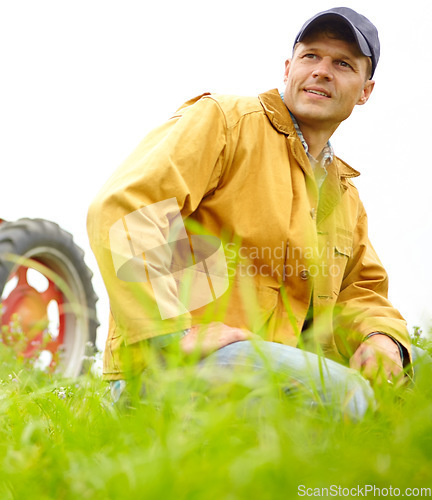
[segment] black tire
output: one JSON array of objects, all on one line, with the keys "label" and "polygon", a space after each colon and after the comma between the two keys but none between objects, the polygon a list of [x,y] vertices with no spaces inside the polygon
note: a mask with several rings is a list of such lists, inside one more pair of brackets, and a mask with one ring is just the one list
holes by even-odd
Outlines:
[{"label": "black tire", "polygon": [[58,224],[42,219],[31,219],[25,218],[10,222],[4,222],[0,224],[0,297],[3,298],[3,293],[6,283],[19,265],[15,262],[11,261],[10,254],[34,260],[42,264],[65,282],[70,292],[67,297],[62,293],[63,303],[71,307],[65,307],[64,322],[64,337],[62,345],[62,355],[57,370],[67,376],[78,376],[85,366],[85,356],[94,350],[98,324],[96,312],[96,303],[98,299],[91,283],[92,273],[84,262],[84,252],[74,242],[71,234],[60,228]]}]

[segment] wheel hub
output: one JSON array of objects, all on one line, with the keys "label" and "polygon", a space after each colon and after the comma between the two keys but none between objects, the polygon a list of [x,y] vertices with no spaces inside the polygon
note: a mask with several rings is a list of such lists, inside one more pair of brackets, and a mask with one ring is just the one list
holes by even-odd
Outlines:
[{"label": "wheel hub", "polygon": [[[41,293],[29,283],[27,277],[28,267],[20,266],[10,278],[17,278],[17,283],[6,298],[2,302],[3,309],[2,313],[1,324],[12,328],[16,322],[22,334],[13,331],[6,343],[15,342],[18,353],[26,358],[38,357],[42,350],[49,350],[54,356],[63,341],[64,329],[61,311],[63,304],[63,297],[61,293],[52,281],[48,280],[48,288]],[[48,307],[52,300],[56,302],[59,314],[59,322],[58,331],[54,332],[48,330],[50,323]]]}]

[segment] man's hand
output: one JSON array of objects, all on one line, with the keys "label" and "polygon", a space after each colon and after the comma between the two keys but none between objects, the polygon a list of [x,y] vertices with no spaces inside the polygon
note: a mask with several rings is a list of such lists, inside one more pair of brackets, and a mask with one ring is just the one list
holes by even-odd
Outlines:
[{"label": "man's hand", "polygon": [[398,345],[388,336],[383,334],[376,334],[365,340],[355,352],[350,361],[350,367],[359,370],[363,376],[372,382],[378,384],[396,381],[402,383],[402,377],[403,367]]},{"label": "man's hand", "polygon": [[220,322],[213,322],[206,325],[196,325],[191,328],[188,334],[181,339],[180,346],[184,353],[189,354],[198,351],[202,357],[206,356],[211,353],[229,344],[239,341],[248,340],[254,336],[251,331],[230,327]]}]

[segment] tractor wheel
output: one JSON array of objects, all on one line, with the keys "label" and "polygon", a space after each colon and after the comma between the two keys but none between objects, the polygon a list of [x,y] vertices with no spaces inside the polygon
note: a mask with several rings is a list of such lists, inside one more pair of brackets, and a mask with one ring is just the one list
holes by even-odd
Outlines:
[{"label": "tractor wheel", "polygon": [[11,222],[3,222],[0,226],[0,285],[2,340],[7,344],[12,344],[19,355],[35,361],[67,376],[77,376],[83,369],[85,357],[94,349],[97,326],[96,306],[97,298],[91,282],[92,274],[83,260],[84,253],[74,242],[71,234],[62,229],[56,224],[47,220],[26,218]]}]

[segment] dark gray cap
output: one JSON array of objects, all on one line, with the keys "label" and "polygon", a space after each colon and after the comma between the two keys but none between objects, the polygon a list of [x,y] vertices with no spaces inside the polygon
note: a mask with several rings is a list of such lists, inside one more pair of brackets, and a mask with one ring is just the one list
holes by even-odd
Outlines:
[{"label": "dark gray cap", "polygon": [[359,48],[363,55],[371,58],[372,62],[372,70],[371,79],[375,71],[380,55],[380,44],[376,27],[364,16],[347,7],[337,7],[319,13],[314,16],[305,23],[298,34],[295,39],[294,46],[304,38],[311,27],[318,21],[322,21],[326,18],[331,19],[336,19],[345,23],[351,30],[357,42]]}]

